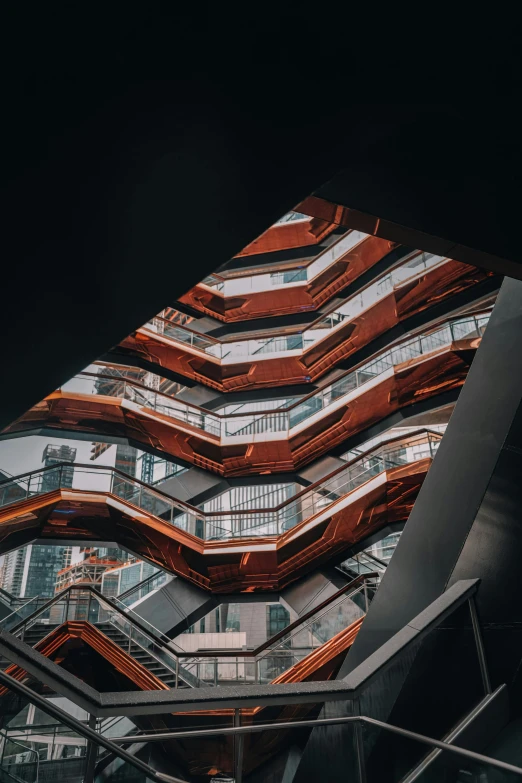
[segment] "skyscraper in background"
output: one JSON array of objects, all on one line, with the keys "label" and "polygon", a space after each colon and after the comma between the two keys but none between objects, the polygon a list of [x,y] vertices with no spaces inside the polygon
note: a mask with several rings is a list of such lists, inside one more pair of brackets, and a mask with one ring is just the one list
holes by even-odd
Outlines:
[{"label": "skyscraper in background", "polygon": [[[32,544],[9,553],[5,555],[1,577],[0,586],[14,596],[30,598],[34,596],[50,597],[54,596],[57,572],[71,564],[71,547],[47,545]],[[48,492],[59,487],[71,488],[73,484],[74,470],[73,464],[76,457],[77,449],[64,445],[47,444],[42,455],[43,467],[50,467],[62,464],[60,480],[59,469],[44,471],[41,478],[40,492]]]},{"label": "skyscraper in background", "polygon": [[[74,468],[64,464],[61,469],[51,470],[44,472],[42,476],[42,492],[47,492],[60,486],[64,488],[72,488],[74,473]],[[53,444],[48,444],[45,448],[42,455],[42,460],[44,467],[49,467],[61,465],[63,463],[74,463],[78,449],[63,445],[58,446]]]}]

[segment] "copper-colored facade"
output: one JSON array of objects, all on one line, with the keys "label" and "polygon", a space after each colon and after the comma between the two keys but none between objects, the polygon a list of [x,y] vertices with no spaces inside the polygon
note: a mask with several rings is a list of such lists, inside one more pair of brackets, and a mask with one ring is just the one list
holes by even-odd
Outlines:
[{"label": "copper-colored facade", "polygon": [[305,281],[301,285],[262,291],[256,291],[234,296],[224,296],[204,285],[197,285],[180,298],[181,302],[193,307],[203,313],[225,322],[233,322],[278,315],[284,315],[315,310],[329,300],[388,254],[398,244],[369,235],[311,280]]},{"label": "copper-colored facade", "polygon": [[308,219],[274,224],[256,239],[245,247],[236,257],[243,257],[313,245],[318,244],[337,228],[336,224],[317,217],[308,217]]},{"label": "copper-colored facade", "polygon": [[[67,654],[67,649],[71,647],[71,642],[78,641],[83,643],[101,655],[107,663],[126,678],[132,686],[136,686],[142,690],[169,690],[167,686],[144,666],[124,651],[96,627],[87,621],[73,621],[69,620],[52,629],[44,638],[35,645],[35,649],[47,658],[63,660]],[[27,680],[28,676],[21,666],[13,664],[5,669],[6,673],[19,681]],[[4,695],[9,691],[4,687],[0,687],[0,696]],[[78,672],[78,676],[85,679],[85,672]]]},{"label": "copper-colored facade", "polygon": [[429,467],[431,459],[423,459],[411,464],[389,469],[348,496],[330,506],[327,512],[317,513],[279,536],[204,541],[110,493],[69,489],[57,490],[13,503],[0,511],[0,553],[22,546],[36,539],[66,542],[115,542],[123,548],[208,590],[218,593],[227,593],[278,590],[307,573],[348,551],[353,545],[389,525],[406,520]]},{"label": "copper-colored facade", "polygon": [[406,319],[490,277],[490,273],[465,264],[450,261],[431,270],[378,300],[374,305],[355,318],[346,321],[329,335],[313,344],[299,355],[253,357],[240,360],[236,363],[224,364],[217,358],[203,351],[154,332],[143,326],[122,341],[118,349],[130,358],[139,358],[220,391],[234,391],[315,382],[339,362],[345,360]]},{"label": "copper-colored facade", "polygon": [[[80,643],[85,645],[101,655],[110,669],[119,673],[126,688],[145,690],[166,690],[167,686],[88,621],[68,621],[55,628],[43,639],[34,648],[45,657],[61,663],[67,662],[67,668],[90,685],[95,685],[89,671],[76,668],[74,657],[69,663],[68,652]],[[360,618],[274,679],[272,684],[327,680],[335,676],[346,652],[355,640],[364,618]],[[196,741],[166,742],[164,746],[168,755],[182,763],[191,774],[232,774],[234,767],[234,743],[231,737],[225,738],[217,736]],[[173,729],[184,726],[187,717],[203,726],[208,724],[229,726],[234,711],[224,709],[186,713],[182,712],[150,719],[138,719],[138,724],[148,728]],[[275,735],[245,737],[246,772],[253,770],[280,749],[287,740],[289,732],[279,732]],[[240,712],[242,725],[248,725],[273,718],[273,708],[242,708]],[[284,721],[303,717],[315,709],[312,705],[299,705],[277,709],[279,720]],[[32,679],[21,667],[14,664],[6,668],[6,673],[23,683]],[[0,687],[0,697],[9,695],[6,687]]]},{"label": "copper-colored facade", "polygon": [[391,414],[412,404],[459,387],[463,384],[480,338],[459,341],[439,350],[398,365],[371,384],[364,386],[344,405],[327,407],[289,431],[269,433],[270,438],[247,433],[239,443],[237,438],[224,438],[148,408],[128,405],[126,401],[115,397],[60,391],[54,393],[38,404],[7,429],[8,433],[24,432],[41,427],[91,433],[97,435],[120,436],[162,452],[170,458],[182,460],[224,476],[241,476],[292,471],[302,467],[352,436]]}]

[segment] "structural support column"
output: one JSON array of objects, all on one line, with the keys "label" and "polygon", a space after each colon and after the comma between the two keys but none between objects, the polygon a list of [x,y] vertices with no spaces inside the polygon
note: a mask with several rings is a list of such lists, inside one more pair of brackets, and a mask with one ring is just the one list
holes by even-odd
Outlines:
[{"label": "structural support column", "polygon": [[187,629],[217,606],[219,602],[211,593],[188,582],[180,577],[175,577],[159,589],[148,594],[131,608],[139,616],[150,623],[158,630],[171,638],[175,637]]},{"label": "structural support column", "polygon": [[[84,783],[93,783],[94,779],[94,773],[96,764],[98,747],[94,742],[88,740],[86,753],[85,768]],[[96,730],[96,717],[90,714],[88,724],[90,729]]]},{"label": "structural support column", "polygon": [[[408,721],[436,719],[442,691],[450,701],[467,687],[478,699],[486,691],[508,682],[516,699],[522,698],[522,658],[519,629],[522,625],[522,568],[522,541],[520,518],[522,503],[522,292],[522,282],[506,278],[502,286],[495,308],[432,466],[424,482],[396,550],[356,640],[338,674],[339,679],[347,676],[458,579],[481,578],[475,613],[465,615],[440,638],[427,640],[428,648],[403,656],[361,704],[362,711],[404,726]],[[337,728],[328,735],[316,728],[309,738],[294,783],[320,776],[325,783],[343,778],[343,753],[332,752],[333,745],[340,749],[347,744],[347,735]],[[464,666],[452,673],[452,681],[434,663],[449,654],[446,643],[463,652]],[[483,646],[478,666],[474,641],[479,633],[478,619],[482,625]],[[329,760],[327,770],[321,762],[326,756]],[[342,715],[343,705],[337,704],[336,711]]]}]

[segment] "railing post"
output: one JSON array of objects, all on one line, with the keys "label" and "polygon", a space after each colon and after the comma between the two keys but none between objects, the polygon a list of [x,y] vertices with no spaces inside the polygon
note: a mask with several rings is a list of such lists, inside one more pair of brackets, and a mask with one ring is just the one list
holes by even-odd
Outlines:
[{"label": "railing post", "polygon": [[[85,768],[84,783],[94,783],[94,773],[96,764],[97,750],[97,746],[91,739],[87,743],[87,748],[85,764]],[[96,730],[96,717],[92,715],[89,715],[88,725],[91,730]]]},{"label": "railing post", "polygon": [[214,686],[218,687],[217,686],[218,684],[218,660],[219,659],[215,658],[214,663]]},{"label": "railing post", "polygon": [[175,675],[175,689],[178,689],[179,685],[179,657],[176,656]]},{"label": "railing post", "polygon": [[[235,783],[242,783],[243,759],[244,738],[242,734],[236,734],[235,737],[234,747],[235,765],[234,775]],[[240,727],[241,723],[241,713],[239,708],[236,708],[234,714],[234,727]]]},{"label": "railing post", "polygon": [[[366,783],[366,773],[364,751],[363,726],[360,720],[356,720],[354,726],[354,733],[356,756],[357,770],[359,783]],[[355,716],[360,716],[360,709],[359,698],[353,701],[353,711]]]},{"label": "railing post", "polygon": [[369,606],[368,593],[368,588],[366,579],[365,578],[363,585],[364,598],[365,606],[365,611],[367,614]]},{"label": "railing post", "polygon": [[489,675],[480,625],[477,612],[475,600],[474,596],[471,596],[468,600],[474,637],[482,680],[484,689],[486,695],[490,695],[492,691]]}]

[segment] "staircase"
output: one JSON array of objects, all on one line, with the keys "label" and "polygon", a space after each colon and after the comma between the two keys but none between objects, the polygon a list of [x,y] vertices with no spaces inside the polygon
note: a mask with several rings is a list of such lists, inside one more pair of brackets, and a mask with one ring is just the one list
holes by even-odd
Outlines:
[{"label": "staircase", "polygon": [[[33,647],[58,626],[56,624],[36,623],[25,630],[23,638],[23,641],[30,646]],[[0,668],[4,669],[12,664],[13,662],[0,655]]]},{"label": "staircase", "polygon": [[[175,688],[175,673],[165,666],[152,655],[139,645],[130,639],[121,631],[109,622],[101,622],[96,624],[97,628],[135,660],[142,665],[150,672],[156,676],[170,688]],[[183,681],[183,673],[180,667],[179,682],[180,687],[186,684]]]}]

